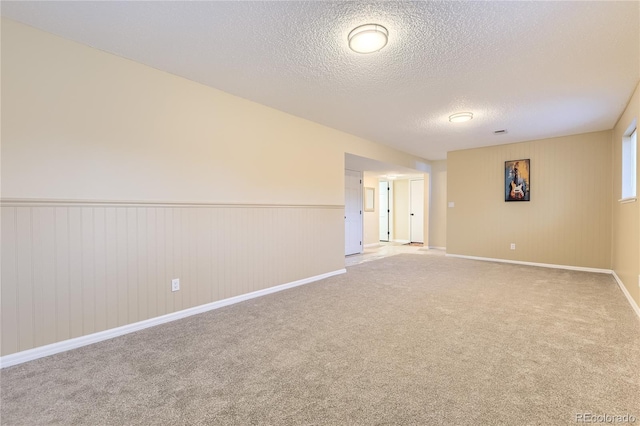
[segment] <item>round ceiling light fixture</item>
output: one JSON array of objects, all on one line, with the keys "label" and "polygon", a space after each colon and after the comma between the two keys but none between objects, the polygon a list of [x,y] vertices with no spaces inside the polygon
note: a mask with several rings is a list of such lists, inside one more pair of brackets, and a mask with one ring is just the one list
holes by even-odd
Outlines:
[{"label": "round ceiling light fixture", "polygon": [[469,112],[458,112],[460,113],[456,113],[449,116],[449,121],[453,123],[465,122],[471,120],[473,117],[473,113]]},{"label": "round ceiling light fixture", "polygon": [[366,24],[357,27],[350,32],[348,36],[349,47],[355,52],[364,54],[376,52],[385,47],[388,41],[388,30],[383,26],[376,24]]}]

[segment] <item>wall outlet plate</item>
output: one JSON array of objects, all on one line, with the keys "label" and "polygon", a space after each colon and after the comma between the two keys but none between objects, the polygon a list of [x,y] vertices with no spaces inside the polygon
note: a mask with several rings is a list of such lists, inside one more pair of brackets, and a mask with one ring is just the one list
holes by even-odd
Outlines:
[{"label": "wall outlet plate", "polygon": [[513,250],[517,249],[516,248],[516,244],[515,243],[511,243],[510,245],[510,249]]},{"label": "wall outlet plate", "polygon": [[180,290],[180,280],[178,279],[172,279],[171,284],[171,291],[174,292]]}]

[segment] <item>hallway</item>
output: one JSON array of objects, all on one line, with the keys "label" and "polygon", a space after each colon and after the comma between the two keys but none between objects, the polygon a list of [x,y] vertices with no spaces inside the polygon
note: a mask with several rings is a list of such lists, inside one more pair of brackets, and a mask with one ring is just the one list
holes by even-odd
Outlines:
[{"label": "hallway", "polygon": [[386,243],[382,241],[379,246],[375,247],[365,248],[363,253],[347,256],[346,255],[345,262],[346,267],[352,266],[366,262],[392,256],[399,254],[420,254],[441,256],[445,256],[445,251],[440,249],[430,249],[426,247],[393,242]]}]

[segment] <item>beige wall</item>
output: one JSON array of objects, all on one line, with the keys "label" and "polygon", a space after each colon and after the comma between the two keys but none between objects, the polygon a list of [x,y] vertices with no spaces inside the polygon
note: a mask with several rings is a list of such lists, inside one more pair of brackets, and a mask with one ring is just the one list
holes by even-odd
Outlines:
[{"label": "beige wall", "polygon": [[428,162],[392,149],[228,94],[149,67],[3,19],[2,24],[2,139],[2,198],[98,200],[127,200],[246,203],[344,205],[344,152],[415,169],[425,168]]},{"label": "beige wall", "polygon": [[428,245],[431,247],[446,247],[446,239],[447,191],[447,165],[446,160],[431,161],[431,171],[430,178],[431,186],[430,206],[429,234]]},{"label": "beige wall", "polygon": [[[363,210],[364,240],[364,245],[366,246],[374,244],[379,244],[379,213],[380,215],[379,206],[379,179],[377,173],[367,172],[363,172],[363,188],[374,188],[375,198],[374,196],[375,211],[371,212],[367,212]],[[364,199],[364,193],[363,195],[363,201]]]},{"label": "beige wall", "polygon": [[[178,77],[3,19],[2,24],[2,261],[1,310],[3,355],[117,326],[236,295],[340,269],[344,267],[344,152],[424,171],[428,161],[278,111]],[[171,277],[183,279],[183,291],[168,293]]]},{"label": "beige wall", "polygon": [[[613,215],[612,222],[612,268],[624,284],[629,293],[638,305],[640,305],[640,290],[639,286],[640,278],[640,209],[638,201],[623,204],[618,201],[621,197],[621,153],[622,139],[625,133],[634,120],[638,123],[640,112],[640,84],[636,89],[630,101],[615,127],[613,131],[612,155],[613,173],[613,190],[611,196],[612,211]],[[637,162],[640,166],[640,157]],[[640,181],[640,173],[637,180]]]},{"label": "beige wall", "polygon": [[[326,232],[330,228],[344,226],[343,209],[331,207],[265,207],[186,205],[166,206],[104,203],[96,205],[57,202],[43,205],[36,203],[5,203],[2,208],[2,311],[2,355],[8,354],[133,323],[184,309],[318,275],[341,268],[344,263],[343,252],[335,248],[345,246],[340,232]],[[170,292],[170,283],[173,278],[180,278],[181,291]],[[296,241],[314,242],[310,244],[300,244]]]},{"label": "beige wall", "polygon": [[[611,264],[611,135],[611,131],[600,132],[461,151],[449,152],[447,162],[448,202],[455,201],[455,208],[447,208],[447,253],[552,264],[609,269]],[[531,158],[531,202],[504,202],[504,161]],[[509,250],[510,243],[516,243],[516,251]]]}]

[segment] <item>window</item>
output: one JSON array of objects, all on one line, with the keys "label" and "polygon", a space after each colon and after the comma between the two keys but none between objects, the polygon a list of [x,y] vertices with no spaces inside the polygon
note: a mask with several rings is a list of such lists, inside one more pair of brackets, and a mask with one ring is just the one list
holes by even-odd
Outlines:
[{"label": "window", "polygon": [[622,191],[621,196],[622,200],[636,198],[637,193],[636,191],[637,175],[636,170],[637,135],[637,129],[632,125],[632,131],[627,133],[627,135],[623,137],[622,146]]}]

